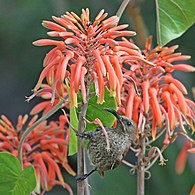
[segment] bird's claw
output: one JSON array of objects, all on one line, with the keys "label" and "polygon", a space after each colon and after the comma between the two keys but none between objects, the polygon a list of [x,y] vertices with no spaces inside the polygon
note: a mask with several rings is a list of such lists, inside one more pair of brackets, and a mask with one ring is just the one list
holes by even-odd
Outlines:
[{"label": "bird's claw", "polygon": [[85,133],[78,133],[77,131],[76,135],[81,138],[88,138],[88,135]]},{"label": "bird's claw", "polygon": [[84,180],[88,177],[88,174],[85,174],[81,176],[77,176],[76,179],[77,182],[80,182]]}]

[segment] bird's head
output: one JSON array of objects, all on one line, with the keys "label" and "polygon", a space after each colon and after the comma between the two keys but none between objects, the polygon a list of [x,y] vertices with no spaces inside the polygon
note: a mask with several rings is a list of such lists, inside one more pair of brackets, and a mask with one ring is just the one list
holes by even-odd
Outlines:
[{"label": "bird's head", "polygon": [[109,108],[105,108],[103,109],[109,112],[114,115],[117,119],[119,123],[118,123],[116,128],[119,130],[120,130],[124,133],[129,134],[132,140],[135,140],[136,136],[136,125],[133,120],[132,120],[125,116],[123,116],[118,113],[114,110]]}]

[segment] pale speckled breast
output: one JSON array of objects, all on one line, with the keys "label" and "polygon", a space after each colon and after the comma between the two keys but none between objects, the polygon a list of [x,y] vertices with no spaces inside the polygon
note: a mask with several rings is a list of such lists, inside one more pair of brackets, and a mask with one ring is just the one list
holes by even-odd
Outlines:
[{"label": "pale speckled breast", "polygon": [[98,169],[96,170],[105,171],[109,169],[113,169],[118,166],[123,158],[126,154],[130,146],[130,136],[126,135],[120,133],[120,134],[113,129],[108,129],[106,128],[108,134],[110,146],[110,151],[109,151],[105,148],[107,148],[105,136],[102,132],[102,130],[97,130],[99,131],[94,132],[88,144],[88,154],[92,165],[96,167]]}]

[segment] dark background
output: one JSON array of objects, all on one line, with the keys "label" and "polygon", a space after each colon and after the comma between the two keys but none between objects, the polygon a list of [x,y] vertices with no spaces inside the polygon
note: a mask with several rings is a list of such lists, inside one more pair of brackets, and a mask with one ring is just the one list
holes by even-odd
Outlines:
[{"label": "dark background", "polygon": [[[0,114],[5,114],[15,124],[17,120],[17,116],[20,114],[28,113],[35,104],[40,101],[37,97],[29,103],[25,103],[25,96],[31,95],[31,90],[35,86],[42,68],[42,61],[49,48],[45,47],[36,47],[31,44],[34,40],[47,37],[47,30],[41,26],[42,20],[51,20],[51,15],[59,16],[67,11],[73,11],[80,16],[81,9],[87,7],[90,9],[92,19],[103,7],[110,16],[115,14],[121,2],[116,0],[39,0],[0,0]],[[194,182],[194,172],[192,166],[187,166],[184,173],[180,176],[176,175],[175,170],[175,160],[180,149],[180,143],[177,145],[170,146],[164,154],[168,161],[166,166],[161,167],[157,164],[151,169],[152,177],[146,181],[146,195],[173,195],[171,194],[183,195],[188,194]],[[128,194],[132,195],[136,194],[136,176],[130,174],[128,167],[121,165],[116,170],[107,172],[105,178],[101,179],[96,173],[89,178],[91,186],[91,195],[96,195],[100,194],[105,195],[124,195]],[[187,62],[190,64],[195,65],[195,45],[195,26],[193,26],[181,37],[168,44],[170,45],[179,44],[180,48],[176,50],[184,54],[191,55],[192,59]],[[153,1],[144,1],[142,5],[142,12],[147,28],[148,35],[153,35],[155,44],[156,34],[155,25],[156,21],[155,16],[155,7]],[[194,73],[182,73],[177,72],[175,76],[181,80],[189,90],[189,95],[192,96],[191,89],[195,84]],[[45,194],[47,195],[68,194],[63,188],[57,187],[51,192]],[[65,181],[71,185],[75,192],[76,180],[71,176],[65,174]],[[120,23],[129,23],[129,17],[124,13]],[[75,157],[71,157],[72,166],[75,167]],[[195,160],[191,159],[191,165]]]}]

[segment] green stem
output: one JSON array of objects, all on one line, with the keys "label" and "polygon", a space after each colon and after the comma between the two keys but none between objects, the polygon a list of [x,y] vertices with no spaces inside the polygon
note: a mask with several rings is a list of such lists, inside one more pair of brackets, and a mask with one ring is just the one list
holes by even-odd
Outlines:
[{"label": "green stem", "polygon": [[20,143],[18,149],[18,157],[21,163],[22,169],[23,167],[23,163],[22,152],[22,148],[25,141],[28,136],[33,130],[33,129],[43,121],[50,117],[51,116],[56,112],[63,106],[64,102],[62,101],[59,102],[59,103],[54,106],[51,110],[44,115],[38,120],[34,123],[25,131],[24,132],[22,135],[21,140],[20,138]]}]

